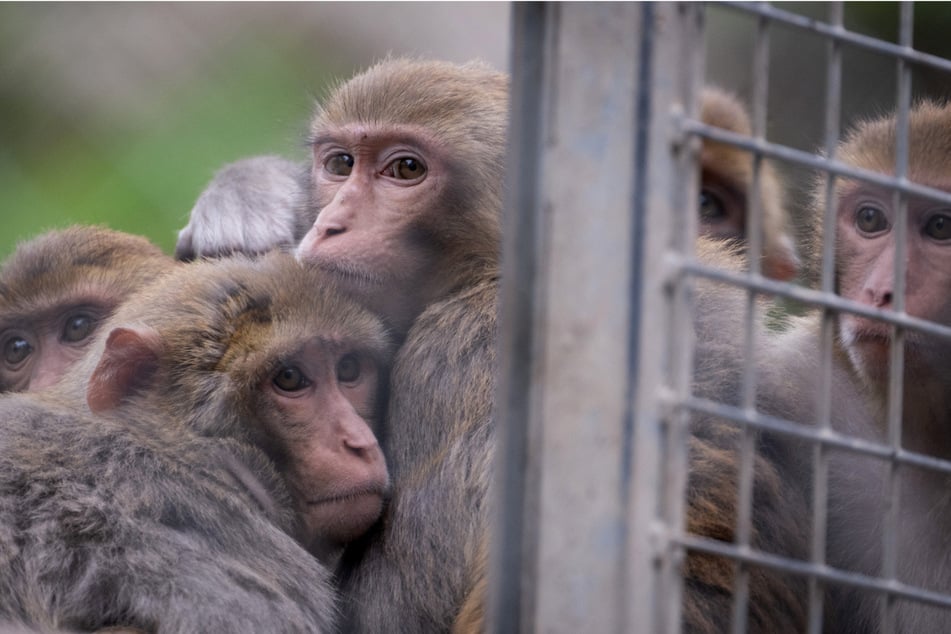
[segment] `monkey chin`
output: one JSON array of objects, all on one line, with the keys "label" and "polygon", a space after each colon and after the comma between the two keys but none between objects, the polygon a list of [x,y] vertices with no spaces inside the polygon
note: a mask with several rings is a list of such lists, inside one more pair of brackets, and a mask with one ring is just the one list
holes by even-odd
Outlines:
[{"label": "monkey chin", "polygon": [[369,530],[382,514],[385,498],[385,489],[377,485],[350,492],[308,501],[304,513],[304,520],[309,533],[317,542],[344,545],[356,539]]},{"label": "monkey chin", "polygon": [[[851,323],[846,323],[841,331],[841,340],[850,360],[861,376],[880,387],[889,380],[889,370],[891,362],[891,332],[887,325],[856,319]],[[947,346],[913,332],[906,331],[903,342],[903,363],[906,382],[910,379],[920,378],[927,381],[938,372],[950,351]]]},{"label": "monkey chin", "polygon": [[299,249],[296,254],[298,260],[312,267],[320,269],[333,276],[343,286],[357,292],[376,292],[385,287],[387,280],[382,276],[372,271],[366,266],[359,263],[353,262],[345,257],[335,258],[328,257],[322,253],[318,254],[313,253],[305,255]]}]

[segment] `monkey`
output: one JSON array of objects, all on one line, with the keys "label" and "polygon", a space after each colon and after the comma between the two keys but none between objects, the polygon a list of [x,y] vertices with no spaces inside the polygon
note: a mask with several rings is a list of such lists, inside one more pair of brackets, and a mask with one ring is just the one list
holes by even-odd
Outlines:
[{"label": "monkey", "polygon": [[[704,138],[701,150],[701,178],[699,206],[700,234],[711,237],[745,242],[747,231],[747,212],[753,176],[753,160],[748,152],[735,147]],[[765,276],[781,280],[791,280],[798,274],[801,265],[793,233],[791,217],[785,201],[783,186],[778,174],[771,162],[763,161],[759,174],[759,196],[763,238],[760,268]],[[747,136],[752,136],[752,128],[746,108],[735,96],[714,86],[707,86],[700,93],[700,118],[703,123]]]},{"label": "monkey", "polygon": [[129,294],[176,266],[174,260],[145,238],[95,226],[73,226],[43,234],[19,245],[0,268],[0,392],[42,389],[55,383],[83,353],[102,323]]},{"label": "monkey", "polygon": [[393,495],[380,523],[345,550],[339,573],[345,631],[447,631],[470,588],[476,549],[488,530],[488,492],[495,435],[492,409],[495,377],[501,204],[508,106],[508,76],[479,63],[461,65],[425,60],[387,59],[340,85],[318,108],[311,125],[313,159],[311,197],[318,218],[297,249],[297,256],[326,270],[386,319],[400,341],[390,379],[390,400],[381,437],[393,481]]},{"label": "monkey", "polygon": [[[873,309],[894,310],[896,287],[894,275],[897,213],[893,191],[855,178],[841,177],[835,187],[835,291],[842,297]],[[824,561],[834,569],[876,577],[887,576],[884,562],[890,467],[886,459],[829,447]],[[830,421],[835,432],[888,446],[887,420],[892,328],[878,320],[846,312],[834,314],[831,358]],[[813,513],[811,443],[760,434],[755,468],[752,545],[805,562],[812,527],[806,523]],[[897,524],[889,537],[894,549],[895,578],[899,583],[937,593],[951,593],[951,576],[945,564],[945,526],[951,517],[946,494],[948,475],[926,467],[902,464],[897,467]],[[822,393],[819,374],[821,317],[815,312],[791,317],[780,331],[759,330],[754,358],[757,376],[756,411],[797,423],[816,424],[818,395]],[[949,422],[947,354],[951,345],[945,338],[908,329],[903,338],[901,449],[945,460],[951,458],[948,441],[942,431]],[[951,325],[946,299],[951,283],[942,259],[951,240],[951,212],[948,205],[920,195],[907,196],[905,313],[943,325]],[[697,461],[717,455],[705,449],[692,455],[687,504],[687,531],[732,541],[737,508],[732,495],[735,466],[731,457],[710,465]],[[948,191],[941,167],[951,153],[951,105],[922,101],[910,110],[908,179],[913,182]],[[687,557],[684,618],[686,631],[720,631],[727,626],[725,602],[732,601],[729,562],[708,556],[706,568]],[[749,626],[754,631],[803,631],[804,596],[802,579],[767,574],[750,581]],[[884,594],[828,581],[824,584],[824,630],[839,632],[875,632],[884,630]],[[895,174],[896,116],[883,116],[856,123],[835,150],[837,158],[848,165],[888,175]],[[719,352],[699,330],[694,392],[722,402],[738,401],[737,368],[730,368],[730,341]],[[948,622],[949,610],[899,596],[894,601],[890,628],[899,632],[942,631]],[[811,206],[815,243],[809,253],[814,259],[821,245],[825,202],[825,185],[817,186]],[[708,415],[692,416],[692,427],[721,447],[729,429]],[[712,322],[704,331],[714,333],[724,313],[700,308],[697,315]],[[694,513],[699,501],[715,506],[706,513]],[[691,524],[699,520],[715,523],[711,526]]]},{"label": "monkey", "polygon": [[342,292],[328,276],[284,253],[257,259],[240,258],[182,266],[138,292],[117,310],[74,371],[50,390],[5,395],[0,404],[0,619],[32,626],[87,630],[115,626],[152,631],[335,632],[337,611],[330,570],[344,545],[369,528],[381,513],[389,485],[386,464],[373,431],[385,406],[386,377],[393,343],[381,320]]},{"label": "monkey", "polygon": [[[278,156],[260,156],[239,160],[220,169],[196,202],[190,214],[189,222],[179,233],[175,251],[175,259],[188,262],[199,256],[216,257],[236,252],[249,253],[260,253],[276,248],[293,248],[314,222],[315,212],[306,202],[308,167]],[[240,210],[242,223],[233,222],[234,210]]]},{"label": "monkey", "polygon": [[[200,256],[212,257],[233,252],[256,253],[297,244],[313,223],[316,215],[315,206],[307,204],[308,167],[273,155],[238,160],[222,168],[198,198],[191,212],[189,223],[180,232],[175,251],[176,259],[188,261]],[[698,208],[702,235],[745,243],[746,238],[746,219],[753,173],[753,162],[748,152],[704,138],[701,154],[701,186]],[[800,263],[792,228],[792,221],[784,198],[782,181],[771,163],[763,162],[759,177],[759,196],[763,227],[762,271],[765,276],[789,281],[799,273]],[[700,117],[703,123],[746,135],[753,134],[746,108],[734,95],[710,85],[700,93]]]},{"label": "monkey", "polygon": [[[855,179],[843,178],[835,187],[835,284],[838,295],[873,309],[894,310],[897,288],[894,273],[898,211],[891,190]],[[888,464],[883,460],[836,451],[830,458],[827,562],[835,567],[874,576],[883,576],[884,509],[888,506]],[[904,464],[898,467],[899,518],[894,539],[897,581],[944,594],[951,593],[951,573],[944,561],[947,552],[945,535],[951,523],[951,509],[947,497],[948,475],[936,471]],[[951,423],[949,339],[906,329],[902,343],[901,448],[945,460],[951,459],[951,437],[945,431]],[[906,211],[904,309],[906,314],[945,326],[951,325],[951,268],[951,205],[921,196],[908,195]],[[890,344],[894,334],[887,324],[859,315],[844,313],[836,315],[835,357],[862,389],[871,415],[857,421],[838,421],[841,432],[888,445],[887,417]],[[908,122],[908,180],[949,192],[944,166],[951,160],[951,104],[922,101],[911,107]],[[865,120],[854,125],[836,149],[836,157],[849,165],[888,175],[895,175],[897,118],[893,115]],[[880,631],[882,596],[858,589],[832,586],[827,626],[842,632]],[[904,599],[895,600],[894,632],[939,631],[946,628],[951,611]],[[824,214],[824,187],[817,187],[813,203],[817,245],[821,244],[820,222]]]}]

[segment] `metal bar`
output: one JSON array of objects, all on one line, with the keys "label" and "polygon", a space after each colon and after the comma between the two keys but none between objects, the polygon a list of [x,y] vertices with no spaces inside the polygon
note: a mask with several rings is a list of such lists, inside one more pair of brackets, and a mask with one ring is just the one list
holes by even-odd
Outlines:
[{"label": "metal bar", "polygon": [[740,425],[752,426],[760,430],[778,433],[789,437],[822,443],[827,446],[850,451],[854,453],[894,461],[898,464],[924,468],[944,473],[951,473],[951,461],[945,460],[914,452],[860,439],[833,431],[826,432],[814,426],[748,411],[703,398],[692,397],[677,404],[685,408],[702,413],[706,413],[730,420]]},{"label": "metal bar", "polygon": [[[813,514],[810,560],[817,566],[825,563],[828,504],[828,458],[827,445],[817,442],[813,447]],[[833,347],[836,319],[835,313],[827,309],[820,310],[820,377],[817,398],[817,426],[820,434],[831,432],[831,392],[833,369]],[[839,139],[839,123],[841,107],[842,54],[840,41],[828,40],[825,115],[825,154],[834,159]],[[823,228],[821,291],[833,296],[835,289],[835,250],[837,219],[836,179],[834,175],[826,174]],[[808,606],[809,631],[813,634],[821,634],[823,623],[824,588],[818,577],[809,577],[808,582],[809,599]],[[841,2],[830,3],[829,15],[832,26],[841,29],[843,20],[843,7]]]},{"label": "metal bar", "polygon": [[508,173],[512,176],[507,185],[503,221],[502,281],[500,287],[499,342],[499,375],[497,393],[498,452],[496,458],[495,500],[497,504],[490,550],[490,577],[486,631],[511,634],[532,629],[534,575],[536,570],[532,534],[536,528],[527,520],[531,500],[538,498],[529,490],[537,487],[537,473],[530,473],[530,429],[532,378],[537,345],[534,324],[539,301],[535,292],[537,255],[539,202],[537,196],[543,114],[541,95],[546,34],[546,5],[542,3],[512,3],[511,89]]},{"label": "metal bar", "polygon": [[689,549],[721,556],[772,569],[803,576],[815,577],[824,581],[860,588],[882,593],[890,597],[906,599],[940,607],[951,607],[951,596],[898,582],[844,571],[826,566],[820,566],[747,548],[739,548],[729,543],[691,535],[683,535],[679,540]]},{"label": "metal bar", "polygon": [[[951,339],[951,327],[900,313],[872,308],[862,304],[833,295],[784,282],[780,282],[763,277],[711,268],[692,259],[680,262],[671,262],[671,271],[675,274],[689,274],[754,290],[760,293],[791,299],[800,302],[879,320],[886,323],[899,325],[907,330],[913,330],[946,339]],[[678,257],[670,254],[671,259]]]},{"label": "metal bar", "polygon": [[[685,3],[677,5],[645,5],[657,17],[645,31],[660,35],[650,39],[655,50],[650,56],[650,73],[644,76],[641,89],[648,117],[643,118],[646,134],[638,144],[638,165],[644,167],[644,176],[634,190],[643,193],[641,215],[653,219],[647,230],[653,244],[666,240],[667,249],[681,254],[692,254],[699,221],[695,208],[699,195],[700,138],[684,135],[677,125],[685,113],[694,119],[698,116],[703,79],[705,14],[702,3]],[[667,605],[657,630],[674,634],[681,630],[684,549],[665,537],[678,532],[686,523],[684,503],[687,487],[689,414],[686,410],[658,410],[662,392],[683,398],[691,394],[693,373],[692,280],[685,279],[664,288],[665,271],[654,264],[657,260],[639,255],[633,262],[644,290],[641,306],[654,306],[660,315],[666,312],[665,331],[639,329],[637,342],[666,333],[669,364],[652,393],[643,379],[655,379],[655,373],[637,372],[641,401],[637,405],[642,414],[651,406],[660,416],[655,420],[643,415],[637,421],[642,432],[655,433],[654,425],[664,425],[659,432],[666,433],[665,455],[659,512],[649,525],[668,529],[644,535],[656,542],[660,568],[654,595]],[[634,506],[642,513],[639,519],[631,519],[633,526],[652,518],[645,495],[639,496]],[[627,631],[650,631],[648,620],[632,620]],[[634,579],[645,579],[643,566],[630,568]],[[650,447],[642,442],[639,462]]]},{"label": "metal bar", "polygon": [[890,43],[873,37],[855,33],[839,27],[832,26],[821,21],[778,9],[766,3],[730,2],[719,3],[723,6],[739,10],[744,13],[764,17],[777,22],[818,34],[832,40],[862,48],[905,62],[927,66],[946,72],[951,72],[951,60],[914,50],[908,46]]},{"label": "metal bar", "polygon": [[[887,404],[887,439],[893,448],[900,449],[902,442],[904,358],[904,332],[899,325],[892,324],[889,352],[889,372]],[[886,579],[897,579],[897,563],[898,555],[897,540],[901,501],[901,474],[897,463],[893,461],[889,464],[883,532],[882,576]],[[895,178],[902,179],[907,176],[909,152],[909,115],[911,95],[911,77],[907,62],[900,58],[897,61],[898,89],[896,116]],[[907,199],[899,190],[893,193],[893,204],[896,211],[894,233],[895,246],[894,255],[893,303],[890,308],[899,313],[904,312],[907,239]],[[912,5],[905,3],[901,5],[900,40],[901,47],[910,48],[912,43]],[[883,632],[887,634],[897,629],[894,596],[888,595],[884,601],[882,614]]]},{"label": "metal bar", "polygon": [[951,203],[951,193],[912,182],[906,179],[854,167],[828,158],[770,142],[755,139],[696,121],[688,120],[682,124],[685,131],[699,136],[744,149],[760,153],[767,157],[849,178],[853,178],[901,192],[908,195],[919,196],[945,203]]},{"label": "metal bar", "polygon": [[532,320],[533,350],[529,391],[527,465],[530,480],[525,489],[525,510],[522,516],[522,550],[523,580],[519,631],[572,632],[582,631],[623,632],[630,599],[646,593],[639,584],[635,593],[626,585],[628,504],[630,496],[631,372],[628,341],[632,312],[631,262],[635,196],[631,177],[636,173],[633,147],[636,136],[636,83],[640,66],[643,5],[623,3],[590,4],[545,4],[539,96],[542,119],[537,145],[531,158],[536,181],[531,197],[535,218],[535,287],[530,290],[536,307]]},{"label": "metal bar", "polygon": [[[738,478],[738,511],[736,523],[736,541],[742,547],[750,544],[753,504],[754,467],[757,436],[754,430],[744,428],[740,443]],[[765,139],[769,77],[769,22],[761,18],[757,24],[753,55],[752,139]],[[743,408],[750,411],[755,409],[756,394],[755,331],[753,325],[757,319],[757,296],[751,292],[747,294],[745,311],[744,356],[741,399]],[[753,167],[749,193],[746,223],[748,248],[751,253],[761,253],[763,242],[762,202],[760,198],[760,185],[763,156],[755,152],[752,156]],[[746,632],[749,597],[749,572],[741,562],[735,563],[732,627],[734,634]],[[749,274],[756,275],[761,273],[760,258],[751,256],[748,260]]]}]

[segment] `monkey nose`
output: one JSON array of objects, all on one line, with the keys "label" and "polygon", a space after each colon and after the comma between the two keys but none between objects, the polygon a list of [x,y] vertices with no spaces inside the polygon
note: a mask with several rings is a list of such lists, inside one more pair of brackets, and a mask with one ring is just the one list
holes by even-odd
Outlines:
[{"label": "monkey nose", "polygon": [[891,305],[893,297],[892,291],[871,288],[867,288],[866,293],[872,305],[877,308],[885,308]]}]

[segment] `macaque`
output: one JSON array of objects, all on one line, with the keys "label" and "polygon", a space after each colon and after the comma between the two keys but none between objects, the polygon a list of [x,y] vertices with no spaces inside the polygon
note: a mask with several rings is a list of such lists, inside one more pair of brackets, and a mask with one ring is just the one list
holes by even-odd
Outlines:
[{"label": "macaque", "polygon": [[[747,216],[752,194],[753,162],[750,153],[726,144],[704,139],[701,152],[700,234],[714,238],[729,239],[745,243],[747,236]],[[759,207],[763,234],[761,270],[764,275],[780,280],[790,280],[796,276],[800,267],[790,216],[785,204],[782,184],[772,165],[764,160],[759,173]],[[747,136],[753,133],[746,109],[735,97],[717,88],[707,87],[702,91],[700,118],[703,123]]]},{"label": "macaque", "polygon": [[175,266],[174,260],[144,238],[100,227],[74,226],[63,230],[51,231],[19,245],[0,270],[0,392],[36,390],[52,385],[81,357],[100,326],[127,296]]},{"label": "macaque", "polygon": [[[292,249],[312,225],[316,214],[312,207],[306,204],[309,167],[277,156],[260,156],[237,161],[219,170],[212,181],[199,197],[191,211],[189,223],[180,231],[175,251],[176,260],[191,261],[200,256],[216,257],[236,252],[249,254],[262,253],[275,248]],[[235,222],[236,216],[240,217],[241,222]]]},{"label": "macaque", "polygon": [[[894,310],[897,290],[894,275],[898,210],[891,189],[849,179],[836,184],[836,285],[839,295],[872,308]],[[887,487],[888,463],[882,460],[837,451],[831,462],[827,561],[833,566],[874,576],[883,576],[883,524],[888,503]],[[899,486],[897,532],[889,537],[895,545],[897,581],[932,591],[951,594],[951,567],[947,563],[947,535],[951,522],[951,501],[948,496],[949,475],[925,468],[903,465],[898,468]],[[951,340],[906,329],[903,341],[901,448],[951,461]],[[951,327],[951,205],[924,197],[908,196],[906,214],[904,311],[911,316]],[[887,444],[888,381],[890,372],[889,349],[894,334],[889,325],[865,317],[844,313],[837,316],[837,357],[862,387],[873,416],[839,428],[842,432]],[[946,167],[951,157],[951,105],[923,101],[912,108],[909,119],[908,180],[944,191],[951,190]],[[840,145],[836,157],[850,165],[885,174],[895,174],[896,118],[884,117],[856,124]],[[870,591],[832,586],[829,627],[841,632],[879,631],[884,597]],[[935,632],[947,629],[951,611],[900,598],[895,605],[895,632]],[[816,195],[817,224],[822,221],[824,189]]]},{"label": "macaque", "polygon": [[35,626],[87,630],[115,626],[162,632],[336,632],[336,606],[330,571],[344,545],[356,539],[378,519],[388,492],[388,470],[373,431],[385,406],[385,388],[392,343],[381,321],[340,291],[331,278],[285,254],[275,253],[259,260],[237,259],[184,265],[128,300],[107,323],[74,373],[46,392],[7,395],[0,405],[0,618]]},{"label": "macaque", "polygon": [[314,161],[311,192],[318,219],[297,248],[298,258],[321,266],[384,315],[402,341],[392,368],[390,403],[381,437],[393,477],[393,496],[380,526],[346,550],[340,575],[346,631],[446,631],[471,588],[476,549],[488,530],[488,494],[494,443],[492,408],[494,392],[500,209],[505,160],[508,93],[508,77],[483,65],[390,59],[343,83],[317,111],[311,129]]}]

